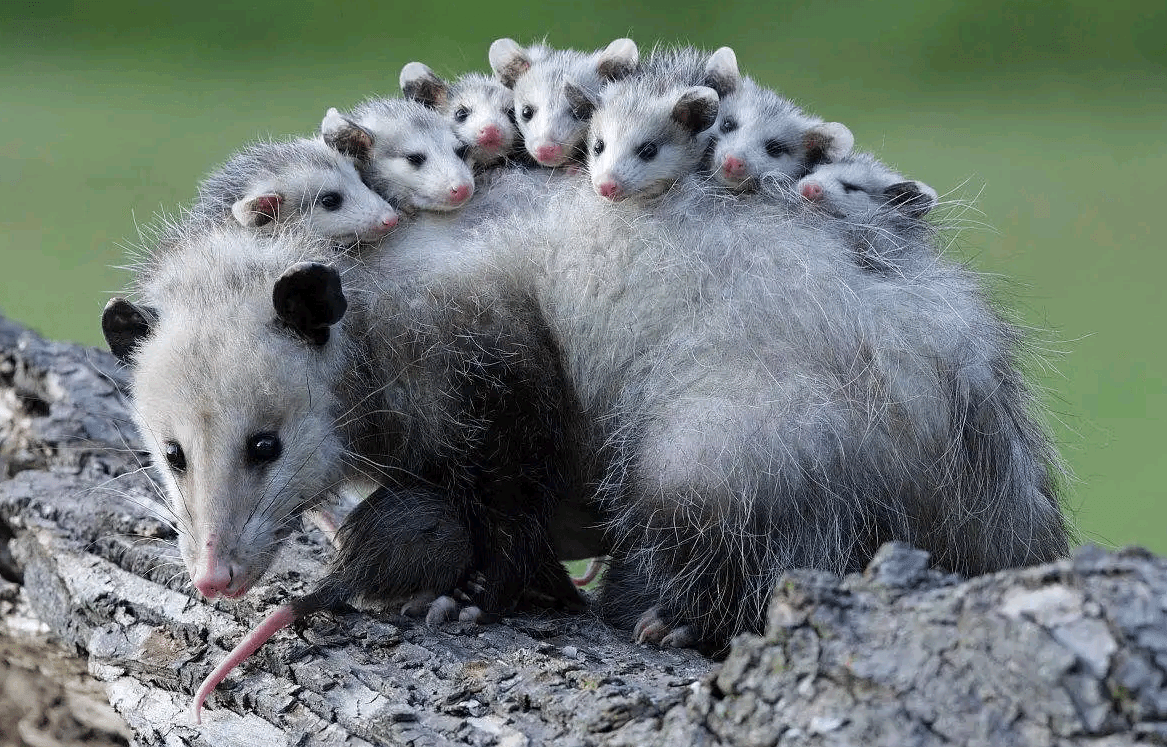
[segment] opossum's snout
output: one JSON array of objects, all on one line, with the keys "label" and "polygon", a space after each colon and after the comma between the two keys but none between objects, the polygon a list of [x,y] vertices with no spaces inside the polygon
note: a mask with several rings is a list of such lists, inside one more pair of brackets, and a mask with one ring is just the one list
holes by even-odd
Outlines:
[{"label": "opossum's snout", "polygon": [[722,162],[721,171],[727,179],[739,182],[743,180],[747,175],[747,167],[745,161],[732,155],[727,155]]},{"label": "opossum's snout", "polygon": [[196,557],[194,570],[191,574],[193,584],[204,597],[211,599],[221,596],[232,598],[237,598],[246,592],[255,580],[237,560],[223,558],[220,551],[221,547],[214,538],[210,538],[203,546],[201,556]]},{"label": "opossum's snout", "polygon": [[615,179],[609,179],[593,184],[595,191],[601,196],[609,200],[618,201],[624,197],[625,193],[621,185]]},{"label": "opossum's snout", "polygon": [[484,148],[492,149],[500,147],[503,143],[503,138],[501,129],[497,125],[492,123],[484,126],[477,132],[476,143],[479,147]]},{"label": "opossum's snout", "polygon": [[535,157],[539,164],[548,167],[556,167],[562,165],[566,158],[566,154],[565,147],[559,143],[550,143],[544,142],[531,148],[531,155]]},{"label": "opossum's snout", "polygon": [[473,182],[466,182],[452,186],[449,190],[448,199],[449,204],[453,206],[458,206],[464,203],[473,195],[474,191]]},{"label": "opossum's snout", "polygon": [[799,186],[799,192],[803,198],[813,202],[819,202],[823,197],[824,191],[821,185],[817,182],[804,180]]}]

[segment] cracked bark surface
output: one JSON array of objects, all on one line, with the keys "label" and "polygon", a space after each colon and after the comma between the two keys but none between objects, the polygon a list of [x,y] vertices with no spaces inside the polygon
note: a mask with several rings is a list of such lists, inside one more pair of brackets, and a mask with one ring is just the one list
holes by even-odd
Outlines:
[{"label": "cracked bark surface", "polygon": [[128,416],[124,374],[105,351],[50,342],[0,317],[0,576],[17,583],[37,615],[60,640],[87,653],[90,671],[103,681],[110,702],[142,745],[316,745],[380,743],[430,745],[857,745],[1034,744],[1101,745],[1167,742],[1167,562],[1140,551],[1109,553],[1089,548],[1060,563],[966,580],[927,568],[927,555],[903,546],[887,545],[864,574],[841,578],[809,570],[790,571],[774,593],[766,636],[741,636],[721,666],[691,652],[642,648],[589,615],[517,616],[487,627],[455,622],[435,629],[379,609],[312,617],[301,631],[282,631],[212,695],[201,727],[192,724],[187,705],[196,686],[243,634],[274,606],[305,590],[321,571],[328,545],[315,529],[295,534],[268,575],[245,600],[208,603],[196,596],[173,550],[173,530],[160,518]]}]

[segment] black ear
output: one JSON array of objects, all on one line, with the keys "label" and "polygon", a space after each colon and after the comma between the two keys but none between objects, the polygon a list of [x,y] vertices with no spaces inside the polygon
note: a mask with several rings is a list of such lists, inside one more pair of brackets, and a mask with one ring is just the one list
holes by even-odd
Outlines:
[{"label": "black ear", "polygon": [[596,107],[596,102],[586,90],[576,84],[569,78],[564,84],[564,94],[568,101],[572,114],[576,119],[584,121],[589,120]]},{"label": "black ear", "polygon": [[713,89],[703,86],[696,86],[685,90],[674,106],[672,113],[672,118],[695,135],[711,127],[716,119],[719,106],[719,97]]},{"label": "black ear", "polygon": [[316,345],[322,345],[329,340],[329,327],[341,319],[347,308],[347,302],[343,294],[339,273],[330,266],[312,262],[301,262],[291,267],[276,281],[273,291],[273,304],[278,318],[308,341]]},{"label": "black ear", "polygon": [[403,94],[406,98],[413,100],[431,109],[437,109],[445,105],[448,99],[449,85],[439,77],[427,66],[419,62],[409,62],[403,68],[400,75],[400,83]]},{"label": "black ear", "polygon": [[918,181],[904,181],[892,185],[884,189],[884,194],[887,199],[887,204],[912,217],[922,217],[932,210],[938,199],[936,192],[930,186]]},{"label": "black ear", "polygon": [[334,108],[330,108],[322,122],[321,131],[325,143],[337,151],[360,161],[368,161],[371,157],[374,138],[372,134],[367,130],[341,114]]},{"label": "black ear", "polygon": [[156,315],[151,308],[140,309],[123,298],[115,297],[108,302],[103,310],[101,322],[103,334],[112,353],[124,364],[132,364],[131,355],[140,342],[149,335],[152,323]]}]

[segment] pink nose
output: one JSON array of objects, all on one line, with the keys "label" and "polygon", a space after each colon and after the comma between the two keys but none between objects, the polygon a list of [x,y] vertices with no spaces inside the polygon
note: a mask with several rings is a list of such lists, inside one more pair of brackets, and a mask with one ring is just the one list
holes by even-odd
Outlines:
[{"label": "pink nose", "polygon": [[501,131],[497,125],[489,124],[480,129],[477,136],[477,145],[485,147],[495,147],[501,145],[502,139]]},{"label": "pink nose", "polygon": [[548,145],[542,145],[537,148],[536,153],[537,160],[542,164],[546,165],[556,163],[561,159],[563,152],[563,146],[558,144],[552,144]]},{"label": "pink nose", "polygon": [[731,156],[727,156],[723,162],[722,170],[727,177],[736,178],[741,178],[745,172],[745,162],[737,157]]},{"label": "pink nose", "polygon": [[598,187],[599,194],[603,197],[612,200],[617,199],[621,193],[620,185],[613,180],[609,180],[601,183]]},{"label": "pink nose", "polygon": [[196,588],[205,598],[213,598],[227,594],[233,579],[232,567],[217,558],[212,548],[208,547],[208,555],[193,581]]},{"label": "pink nose", "polygon": [[395,214],[389,214],[382,216],[381,224],[387,229],[390,229],[396,226],[399,221],[399,215]]},{"label": "pink nose", "polygon": [[459,204],[465,201],[472,195],[473,191],[472,185],[464,183],[451,188],[449,201],[453,204]]},{"label": "pink nose", "polygon": [[818,183],[812,182],[804,182],[800,188],[800,193],[806,200],[817,201],[823,197],[823,189]]}]

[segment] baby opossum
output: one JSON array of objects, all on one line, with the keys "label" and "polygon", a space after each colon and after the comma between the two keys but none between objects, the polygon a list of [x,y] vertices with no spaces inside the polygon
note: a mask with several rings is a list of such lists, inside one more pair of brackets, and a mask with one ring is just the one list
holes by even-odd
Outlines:
[{"label": "baby opossum", "polygon": [[714,52],[706,69],[712,85],[721,97],[715,130],[718,138],[711,161],[712,175],[722,184],[736,191],[744,191],[756,188],[760,179],[768,175],[785,177],[797,180],[818,164],[837,160],[850,152],[855,141],[849,129],[839,122],[826,122],[804,112],[791,102],[739,73],[735,54],[730,48],[724,47]]},{"label": "baby opossum", "polygon": [[570,81],[576,88],[585,91],[594,99],[605,83],[625,77],[635,70],[638,58],[638,49],[631,39],[616,39],[605,49],[591,54],[570,50],[555,50],[538,44],[523,48],[507,37],[492,42],[488,54],[491,67],[502,84],[513,90],[516,123],[528,154],[542,166],[559,167],[572,160],[580,160],[580,152],[587,130],[587,113],[576,109],[565,93],[565,84]]},{"label": "baby opossum", "polygon": [[855,252],[855,260],[862,267],[873,272],[884,273],[908,271],[907,261],[914,259],[926,261],[933,256],[933,252],[920,252],[918,248],[933,232],[932,227],[921,219],[937,204],[937,193],[925,183],[907,179],[869,154],[854,153],[836,162],[822,164],[796,184],[796,191],[812,208],[842,221]]},{"label": "baby opossum", "polygon": [[197,200],[191,209],[197,218],[203,216],[222,220],[233,219],[243,226],[271,228],[290,220],[301,220],[314,232],[345,245],[376,242],[398,223],[398,215],[392,207],[364,184],[351,161],[319,140],[297,138],[289,140],[254,143],[242,149],[199,184]]},{"label": "baby opossum", "polygon": [[472,170],[468,162],[469,146],[457,137],[449,122],[432,110],[414,101],[389,99],[370,99],[359,105],[349,114],[342,114],[334,108],[329,109],[322,122],[321,131],[324,141],[341,153],[354,158],[362,176],[372,189],[401,210],[450,211],[462,207],[473,196],[475,188]]},{"label": "baby opossum", "polygon": [[604,198],[611,200],[654,198],[669,190],[678,180],[697,171],[705,160],[714,137],[711,129],[718,112],[718,93],[708,86],[705,65],[708,54],[693,49],[654,49],[636,73],[606,86],[596,99],[586,90],[568,81],[563,90],[574,108],[590,117],[587,144],[588,169],[593,189]]},{"label": "baby opossum", "polygon": [[470,154],[477,167],[489,167],[508,157],[516,146],[518,132],[514,123],[513,92],[497,81],[479,73],[467,73],[451,83],[442,80],[427,66],[419,62],[410,62],[403,67],[400,76],[400,83],[404,96],[435,110],[450,121],[456,134],[461,141],[470,145]]}]

